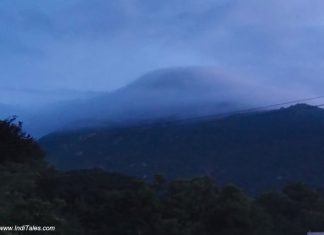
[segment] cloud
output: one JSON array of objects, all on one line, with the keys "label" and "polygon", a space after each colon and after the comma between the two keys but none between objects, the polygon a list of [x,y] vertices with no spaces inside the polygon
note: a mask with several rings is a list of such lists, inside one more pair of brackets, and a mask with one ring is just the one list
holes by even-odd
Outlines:
[{"label": "cloud", "polygon": [[[170,0],[162,1],[140,0],[76,0],[36,1],[2,0],[0,4],[0,59],[1,81],[11,87],[22,89],[47,89],[111,90],[124,86],[147,71],[167,67],[196,65],[213,66],[229,73],[234,74],[247,82],[263,82],[272,86],[285,86],[289,89],[296,89],[296,93],[322,93],[323,58],[324,48],[320,45],[324,38],[324,17],[322,13],[324,9],[324,3],[320,0],[307,1],[303,0],[289,0],[285,1],[273,0],[266,1],[252,0],[241,1],[235,0]],[[36,95],[30,102],[39,102]]]}]

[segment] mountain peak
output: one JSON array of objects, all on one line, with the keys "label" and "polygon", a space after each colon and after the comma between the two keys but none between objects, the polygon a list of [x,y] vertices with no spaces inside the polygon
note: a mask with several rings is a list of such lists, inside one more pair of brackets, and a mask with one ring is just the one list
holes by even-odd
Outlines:
[{"label": "mountain peak", "polygon": [[308,111],[315,110],[322,110],[319,107],[303,103],[300,103],[293,105],[287,108],[287,109],[292,110]]},{"label": "mountain peak", "polygon": [[299,103],[294,105],[293,105],[285,109],[285,113],[286,112],[293,114],[301,115],[306,116],[317,116],[317,114],[323,114],[324,112],[324,110],[320,108],[317,106],[315,106],[303,103]]},{"label": "mountain peak", "polygon": [[215,89],[219,87],[223,87],[229,83],[231,79],[218,72],[214,69],[202,67],[180,67],[174,68],[162,69],[150,72],[144,75],[130,85],[129,87],[136,88],[155,90],[182,90],[186,89],[195,90],[202,89],[206,90]]}]

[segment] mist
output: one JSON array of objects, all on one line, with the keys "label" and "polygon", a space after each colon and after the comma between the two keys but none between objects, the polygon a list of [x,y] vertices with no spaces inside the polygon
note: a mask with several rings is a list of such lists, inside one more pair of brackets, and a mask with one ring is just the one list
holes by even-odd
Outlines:
[{"label": "mist", "polygon": [[[0,96],[1,118],[15,113],[26,123],[26,127],[34,133],[43,134],[56,128],[68,125],[79,120],[100,120],[104,122],[113,121],[132,116],[157,117],[179,115],[193,111],[202,115],[211,112],[212,107],[216,102],[219,111],[219,104],[229,104],[223,111],[241,107],[246,107],[315,96],[323,94],[323,82],[321,78],[323,71],[323,49],[320,45],[324,37],[322,28],[324,4],[320,1],[265,1],[249,0],[245,1],[229,0],[204,1],[182,0],[155,2],[144,0],[105,0],[37,1],[2,0],[0,4],[0,69],[1,73]],[[135,88],[136,81],[149,72],[178,68],[198,68],[198,76],[204,77],[204,71],[216,71],[218,79],[214,86],[207,85],[201,91],[176,88],[172,91],[147,87]],[[214,87],[214,92],[206,92],[207,87]]]},{"label": "mist", "polygon": [[114,127],[165,120],[172,121],[202,118],[212,116],[223,116],[238,110],[248,109],[289,100],[293,97],[297,99],[295,91],[288,91],[274,87],[269,84],[241,82],[238,78],[226,75],[211,67],[195,67],[166,68],[152,71],[140,77],[133,82],[115,91],[98,93],[90,97],[85,97],[68,101],[55,102],[50,105],[30,109],[26,112],[22,111],[26,129],[35,136],[40,136],[55,131],[61,131],[92,127]]}]

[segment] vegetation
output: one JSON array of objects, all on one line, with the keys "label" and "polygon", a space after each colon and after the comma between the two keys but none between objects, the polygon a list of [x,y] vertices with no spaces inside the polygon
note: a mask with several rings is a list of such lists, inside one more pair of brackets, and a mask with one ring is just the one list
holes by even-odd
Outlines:
[{"label": "vegetation", "polygon": [[0,163],[17,162],[27,162],[31,163],[31,162],[39,160],[43,158],[43,153],[41,149],[31,136],[22,131],[22,122],[15,123],[16,117],[12,118],[4,121],[0,121],[0,146],[1,152],[0,159]]},{"label": "vegetation", "polygon": [[1,146],[0,151],[1,160],[0,167],[0,225],[47,225],[56,226],[56,231],[50,234],[66,234],[157,235],[251,235],[305,235],[307,231],[324,231],[324,192],[320,190],[315,190],[301,183],[288,184],[281,192],[272,192],[264,193],[252,198],[243,193],[239,188],[230,185],[219,187],[210,177],[198,177],[188,180],[176,180],[168,182],[162,176],[158,175],[149,183],[132,177],[111,173],[98,169],[70,171],[66,172],[58,171],[48,166],[40,149],[33,139],[22,131],[20,123],[16,124],[14,120],[0,121]]},{"label": "vegetation", "polygon": [[55,133],[41,139],[40,144],[48,154],[49,161],[61,169],[79,169],[91,166],[135,176],[150,179],[156,174],[162,174],[170,180],[178,178],[188,178],[205,175],[211,176],[220,184],[234,183],[252,193],[256,193],[271,189],[279,189],[291,181],[303,181],[313,186],[321,186],[324,180],[323,174],[324,158],[323,138],[324,134],[324,110],[319,108],[301,104],[288,108],[266,112],[230,116],[222,119],[196,120],[185,122],[164,122],[153,124],[111,129],[93,128],[62,133]]}]

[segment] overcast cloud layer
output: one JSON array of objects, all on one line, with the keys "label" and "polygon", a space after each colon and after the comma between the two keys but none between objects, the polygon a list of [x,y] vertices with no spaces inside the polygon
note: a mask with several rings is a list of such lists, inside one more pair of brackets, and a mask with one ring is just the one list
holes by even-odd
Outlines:
[{"label": "overcast cloud layer", "polygon": [[[68,98],[71,90],[71,98],[94,91],[108,91],[124,86],[146,72],[164,67],[185,66],[212,66],[232,76],[247,80],[296,90],[296,96],[314,95],[324,93],[324,83],[322,77],[324,66],[324,2],[320,0],[264,0],[166,0],[162,1],[142,0],[30,0],[0,0],[0,94],[0,103],[11,104],[30,104],[39,102],[39,97],[43,97],[42,101],[53,100],[55,96]],[[47,92],[46,97],[40,94]]]}]

